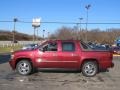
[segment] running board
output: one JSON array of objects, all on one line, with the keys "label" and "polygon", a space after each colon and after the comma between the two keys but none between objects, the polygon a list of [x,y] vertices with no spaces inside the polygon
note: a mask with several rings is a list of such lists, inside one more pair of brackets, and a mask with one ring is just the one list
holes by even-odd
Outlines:
[{"label": "running board", "polygon": [[76,69],[72,69],[68,68],[70,69],[64,68],[38,68],[39,71],[50,71],[55,72],[53,71],[57,72],[61,71],[59,72],[64,72],[67,71],[65,72],[69,71],[76,72],[77,70],[77,72],[81,70]]}]

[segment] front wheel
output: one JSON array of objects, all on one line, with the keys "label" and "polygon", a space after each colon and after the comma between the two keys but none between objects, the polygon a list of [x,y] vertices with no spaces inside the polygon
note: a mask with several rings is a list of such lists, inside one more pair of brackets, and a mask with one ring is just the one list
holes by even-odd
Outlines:
[{"label": "front wheel", "polygon": [[98,66],[96,62],[94,61],[86,61],[88,62],[84,62],[82,66],[82,70],[81,70],[83,75],[89,77],[95,76],[97,74],[98,70]]},{"label": "front wheel", "polygon": [[22,60],[18,62],[16,68],[17,72],[22,75],[29,75],[32,71],[32,66],[30,62],[31,61],[24,60]]}]

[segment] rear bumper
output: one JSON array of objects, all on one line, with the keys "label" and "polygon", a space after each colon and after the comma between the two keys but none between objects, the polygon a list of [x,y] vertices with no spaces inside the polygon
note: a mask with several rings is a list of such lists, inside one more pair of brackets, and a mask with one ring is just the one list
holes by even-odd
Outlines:
[{"label": "rear bumper", "polygon": [[99,69],[104,69],[113,68],[114,67],[114,63],[110,61],[104,61],[102,62],[101,62],[99,67],[101,68]]},{"label": "rear bumper", "polygon": [[114,67],[114,63],[112,63],[111,66],[112,69]]}]

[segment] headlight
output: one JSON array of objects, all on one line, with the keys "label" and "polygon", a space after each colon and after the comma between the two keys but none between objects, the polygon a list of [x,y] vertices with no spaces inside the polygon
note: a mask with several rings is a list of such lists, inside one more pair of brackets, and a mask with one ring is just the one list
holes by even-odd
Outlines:
[{"label": "headlight", "polygon": [[12,60],[14,58],[14,54],[12,54],[11,57]]}]

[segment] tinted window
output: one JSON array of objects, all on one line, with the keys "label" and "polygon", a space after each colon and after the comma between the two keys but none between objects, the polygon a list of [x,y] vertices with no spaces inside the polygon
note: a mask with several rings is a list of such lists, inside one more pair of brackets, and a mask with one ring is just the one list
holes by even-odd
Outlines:
[{"label": "tinted window", "polygon": [[75,46],[73,42],[63,42],[62,45],[62,51],[75,51]]}]

